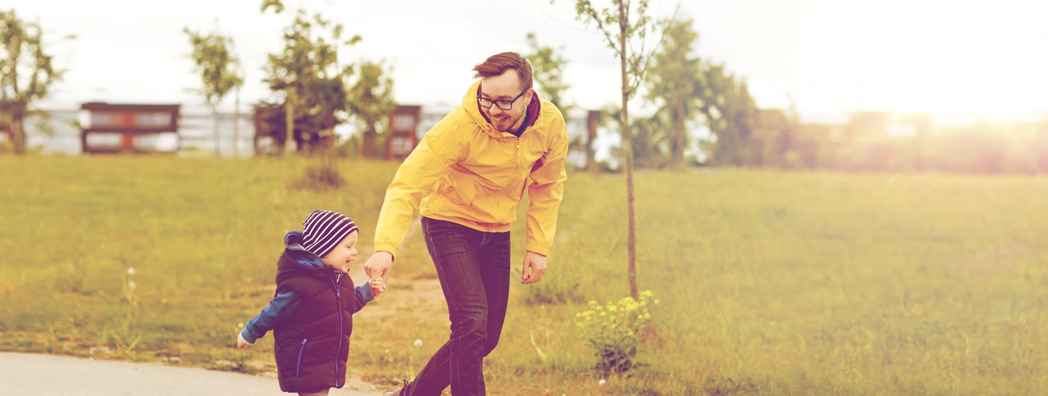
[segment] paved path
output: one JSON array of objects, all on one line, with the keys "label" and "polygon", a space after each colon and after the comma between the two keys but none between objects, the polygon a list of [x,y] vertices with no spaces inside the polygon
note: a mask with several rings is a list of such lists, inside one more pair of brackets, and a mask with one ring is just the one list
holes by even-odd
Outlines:
[{"label": "paved path", "polygon": [[[226,372],[211,371],[199,368],[168,366],[158,364],[95,360],[72,357],[36,354],[10,353],[0,353],[0,395],[58,396],[75,395],[89,396],[134,395],[164,396],[171,395],[231,395],[272,396],[289,395],[281,392],[276,379]],[[381,394],[367,383],[351,383],[352,388],[373,390],[369,392],[346,390],[332,390],[331,396],[372,396]]]}]

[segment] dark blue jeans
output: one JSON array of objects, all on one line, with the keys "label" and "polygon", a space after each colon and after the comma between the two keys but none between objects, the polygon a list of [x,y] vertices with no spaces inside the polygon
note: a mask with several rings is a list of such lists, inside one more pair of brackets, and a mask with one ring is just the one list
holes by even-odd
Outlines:
[{"label": "dark blue jeans", "polygon": [[405,389],[405,396],[437,396],[450,385],[453,396],[469,396],[486,395],[482,361],[495,347],[499,340],[505,317],[510,285],[510,232],[492,233],[479,231],[452,222],[423,218],[422,227],[427,245],[448,305],[451,324],[451,337],[432,357],[415,379]]}]

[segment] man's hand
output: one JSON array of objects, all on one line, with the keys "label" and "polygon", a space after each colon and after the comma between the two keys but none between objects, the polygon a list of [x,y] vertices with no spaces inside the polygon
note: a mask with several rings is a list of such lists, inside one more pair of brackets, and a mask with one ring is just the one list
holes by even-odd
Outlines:
[{"label": "man's hand", "polygon": [[534,252],[528,251],[524,258],[522,272],[522,284],[529,284],[536,283],[540,281],[547,267],[547,261],[546,256]]},{"label": "man's hand", "polygon": [[244,350],[246,350],[250,348],[252,344],[246,342],[246,340],[241,336],[243,335],[238,335],[237,345],[239,349]]},{"label": "man's hand", "polygon": [[391,253],[383,251],[378,251],[371,256],[364,265],[364,269],[370,280],[371,279],[381,278],[383,284],[387,283],[393,260],[393,256]]}]

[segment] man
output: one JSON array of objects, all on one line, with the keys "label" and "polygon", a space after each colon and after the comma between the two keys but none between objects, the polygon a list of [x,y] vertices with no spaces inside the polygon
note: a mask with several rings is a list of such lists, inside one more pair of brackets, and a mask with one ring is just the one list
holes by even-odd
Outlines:
[{"label": "man", "polygon": [[375,252],[363,266],[370,277],[379,276],[387,281],[394,258],[411,222],[414,210],[419,209],[424,237],[449,307],[451,335],[412,382],[387,395],[399,396],[437,396],[450,385],[453,396],[485,395],[482,361],[497,345],[506,313],[510,282],[510,225],[516,218],[516,208],[526,190],[531,198],[527,213],[527,248],[521,274],[522,284],[537,283],[543,276],[556,227],[558,210],[562,199],[568,139],[562,114],[550,101],[540,99],[532,88],[532,66],[516,52],[496,54],[474,68],[480,80],[470,87],[459,106],[432,128],[400,167],[386,193],[376,229]]}]

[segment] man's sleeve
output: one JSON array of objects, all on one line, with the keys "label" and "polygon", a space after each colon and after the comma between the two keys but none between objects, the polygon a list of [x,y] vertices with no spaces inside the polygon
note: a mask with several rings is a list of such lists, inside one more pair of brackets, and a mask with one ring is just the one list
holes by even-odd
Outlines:
[{"label": "man's sleeve", "polygon": [[414,212],[418,209],[421,201],[447,172],[451,166],[460,161],[465,149],[461,140],[457,138],[457,134],[449,115],[430,131],[425,136],[400,167],[387,190],[377,223],[375,237],[375,251],[387,251],[395,256],[411,224]]},{"label": "man's sleeve", "polygon": [[292,291],[283,291],[276,294],[269,304],[255,317],[249,321],[241,332],[241,335],[248,344],[253,344],[257,339],[262,337],[271,330],[282,320],[295,309],[300,302]]},{"label": "man's sleeve", "polygon": [[529,196],[530,201],[527,213],[527,250],[544,255],[549,254],[556,229],[559,207],[563,198],[563,184],[567,177],[565,169],[566,158],[568,150],[568,141],[564,121],[560,119],[551,124],[551,144],[544,156],[534,165],[530,177],[532,181],[528,186]]}]

